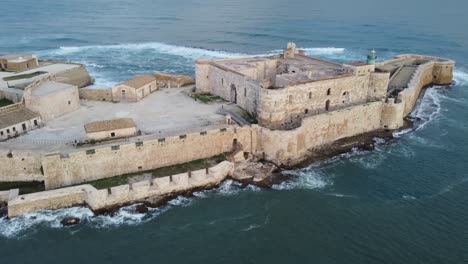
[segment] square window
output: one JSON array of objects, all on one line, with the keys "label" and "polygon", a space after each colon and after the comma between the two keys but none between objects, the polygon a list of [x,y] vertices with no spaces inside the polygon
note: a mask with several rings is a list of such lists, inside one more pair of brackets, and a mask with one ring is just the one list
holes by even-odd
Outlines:
[{"label": "square window", "polygon": [[111,134],[111,137],[115,137],[115,133],[113,131]]}]

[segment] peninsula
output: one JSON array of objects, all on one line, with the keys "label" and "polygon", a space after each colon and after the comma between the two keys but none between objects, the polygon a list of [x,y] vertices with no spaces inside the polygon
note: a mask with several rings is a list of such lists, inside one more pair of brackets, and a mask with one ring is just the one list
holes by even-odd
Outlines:
[{"label": "peninsula", "polygon": [[[364,62],[338,63],[308,56],[291,42],[282,54],[269,56],[197,61],[195,81],[189,77],[160,74],[140,76],[109,89],[88,88],[93,81],[83,65],[57,62],[39,62],[34,55],[15,56],[9,55],[0,56],[0,99],[8,105],[0,107],[0,180],[2,184],[8,183],[11,188],[0,192],[0,202],[4,203],[10,218],[38,210],[53,209],[82,205],[98,212],[134,203],[144,203],[149,206],[157,206],[174,196],[215,187],[227,178],[263,186],[270,186],[275,171],[349,150],[354,147],[369,147],[375,135],[387,135],[405,126],[405,118],[412,112],[423,89],[432,85],[451,85],[455,62],[448,59],[418,55],[400,55],[392,60],[377,62],[374,50]],[[40,188],[32,191],[22,187],[34,182]]]}]

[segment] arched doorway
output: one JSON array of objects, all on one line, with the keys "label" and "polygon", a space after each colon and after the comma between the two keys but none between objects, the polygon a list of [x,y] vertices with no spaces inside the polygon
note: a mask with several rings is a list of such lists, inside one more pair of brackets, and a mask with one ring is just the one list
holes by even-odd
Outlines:
[{"label": "arched doorway", "polygon": [[231,84],[231,99],[230,101],[236,104],[237,104],[237,90],[235,85],[233,84]]},{"label": "arched doorway", "polygon": [[328,100],[326,101],[325,110],[328,111],[329,111],[330,105],[330,100]]}]

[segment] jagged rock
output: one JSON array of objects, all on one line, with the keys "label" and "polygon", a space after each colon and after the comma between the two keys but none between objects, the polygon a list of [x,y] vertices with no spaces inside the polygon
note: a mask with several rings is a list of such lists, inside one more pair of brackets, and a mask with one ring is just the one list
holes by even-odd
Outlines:
[{"label": "jagged rock", "polygon": [[68,217],[64,218],[61,222],[61,224],[64,226],[71,226],[76,225],[80,223],[80,219],[75,217]]},{"label": "jagged rock", "polygon": [[274,164],[269,163],[247,162],[241,163],[236,163],[236,167],[233,173],[232,178],[242,183],[253,184],[264,187],[270,188],[272,184],[271,185],[271,180],[274,174],[278,169]]},{"label": "jagged rock", "polygon": [[2,218],[8,215],[8,211],[6,206],[0,206],[0,218]]},{"label": "jagged rock", "polygon": [[139,214],[144,214],[148,212],[149,211],[148,207],[143,204],[140,204],[135,207],[135,212]]}]

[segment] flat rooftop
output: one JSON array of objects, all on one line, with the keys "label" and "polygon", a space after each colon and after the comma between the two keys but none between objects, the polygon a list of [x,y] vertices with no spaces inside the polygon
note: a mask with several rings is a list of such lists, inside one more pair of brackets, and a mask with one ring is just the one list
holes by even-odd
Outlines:
[{"label": "flat rooftop", "polygon": [[328,61],[300,54],[296,54],[294,58],[285,58],[281,55],[258,57],[254,57],[220,60],[216,60],[211,62],[213,65],[246,75],[249,69],[256,68],[258,67],[259,63],[265,62],[266,63],[270,62],[276,66],[276,77],[279,82],[273,86],[278,87],[282,87],[301,82],[306,82],[339,77],[347,74],[348,72],[346,68],[341,64]]},{"label": "flat rooftop", "polygon": [[63,90],[64,90],[74,86],[72,85],[66,84],[58,82],[53,81],[49,81],[44,83],[37,87],[32,90],[32,95],[39,96],[43,96],[47,95]]},{"label": "flat rooftop", "polygon": [[40,117],[38,116],[40,115],[22,106],[18,106],[16,107],[11,107],[10,110],[0,113],[0,129],[6,128],[32,119]]}]

